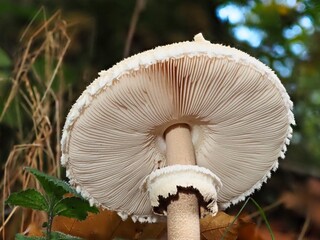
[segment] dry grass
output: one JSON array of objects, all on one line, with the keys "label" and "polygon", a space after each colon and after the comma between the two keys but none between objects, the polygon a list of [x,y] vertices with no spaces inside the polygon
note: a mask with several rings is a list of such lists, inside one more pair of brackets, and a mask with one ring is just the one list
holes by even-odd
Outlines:
[{"label": "dry grass", "polygon": [[[45,9],[41,8],[21,35],[20,44],[17,48],[21,49],[15,61],[12,77],[11,89],[0,116],[1,123],[8,113],[10,108],[15,108],[19,139],[17,144],[13,146],[3,168],[4,174],[0,182],[0,190],[3,196],[0,200],[2,205],[1,210],[0,239],[13,239],[16,232],[23,232],[27,234],[29,230],[35,226],[39,229],[45,217],[42,213],[16,207],[11,209],[3,204],[10,193],[29,188],[39,188],[38,184],[30,175],[23,171],[23,167],[28,166],[35,168],[54,176],[61,177],[60,168],[60,138],[62,125],[64,121],[62,109],[70,104],[64,95],[68,92],[64,77],[63,65],[68,48],[71,52],[78,46],[74,40],[72,49],[70,43],[71,28],[73,32],[73,41],[77,34],[83,30],[94,36],[94,20],[86,15],[70,14],[68,24],[63,20],[60,11],[55,12],[51,17],[47,18]],[[128,56],[137,21],[144,5],[144,0],[137,0],[131,21],[126,42],[125,55]]]},{"label": "dry grass", "polygon": [[[67,24],[61,19],[61,15],[59,11],[55,13],[47,19],[44,9],[40,9],[23,34],[21,38],[21,52],[15,63],[13,74],[12,87],[8,99],[6,100],[4,109],[0,117],[0,122],[11,106],[15,98],[19,97],[19,104],[18,109],[21,114],[17,114],[16,120],[21,123],[19,127],[20,144],[14,146],[7,159],[4,168],[4,175],[0,182],[0,186],[2,193],[2,210],[1,208],[2,221],[0,229],[2,239],[13,239],[13,234],[17,232],[23,232],[29,223],[37,221],[35,213],[25,210],[21,210],[15,207],[12,211],[6,206],[4,206],[4,202],[11,192],[32,187],[38,189],[37,183],[27,174],[23,170],[23,166],[30,166],[46,172],[52,175],[60,176],[60,167],[59,163],[60,153],[61,113],[61,107],[63,103],[64,82],[62,66],[65,55],[70,43],[70,39],[67,33]],[[53,90],[52,86],[54,82],[59,86],[58,89]],[[30,126],[21,126],[26,122],[30,122]]]}]

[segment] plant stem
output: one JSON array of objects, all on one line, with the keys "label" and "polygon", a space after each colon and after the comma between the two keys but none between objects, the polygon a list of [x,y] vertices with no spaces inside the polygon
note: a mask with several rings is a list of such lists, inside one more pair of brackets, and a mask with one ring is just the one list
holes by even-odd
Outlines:
[{"label": "plant stem", "polygon": [[54,202],[51,198],[49,201],[49,211],[47,212],[48,216],[48,219],[46,231],[46,240],[50,240],[51,239],[51,235],[52,225],[54,215],[53,212],[54,206]]}]

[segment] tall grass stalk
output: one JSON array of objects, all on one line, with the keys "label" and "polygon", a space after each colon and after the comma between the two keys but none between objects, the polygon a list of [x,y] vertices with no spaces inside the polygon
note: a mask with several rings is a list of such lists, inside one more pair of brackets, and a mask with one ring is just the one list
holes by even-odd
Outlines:
[{"label": "tall grass stalk", "polygon": [[39,214],[30,213],[30,210],[17,210],[15,207],[12,212],[8,212],[8,208],[5,208],[4,203],[5,199],[9,196],[12,191],[18,189],[39,188],[39,185],[24,172],[22,166],[29,166],[46,172],[51,175],[60,175],[60,166],[59,162],[60,150],[60,146],[59,142],[61,129],[61,107],[63,104],[62,93],[66,90],[61,87],[57,89],[53,90],[53,83],[56,82],[58,86],[62,86],[63,73],[62,68],[65,56],[70,43],[66,24],[61,17],[60,11],[55,12],[51,17],[47,19],[45,11],[42,7],[36,14],[20,38],[20,52],[15,62],[12,74],[12,86],[4,105],[3,111],[0,114],[0,121],[4,121],[9,108],[15,108],[19,142],[13,147],[4,165],[4,174],[1,180],[0,185],[2,196],[1,202],[2,206],[1,211],[2,221],[0,229],[2,239],[13,239],[12,223],[21,227],[13,230],[23,232],[30,222],[40,222],[39,218]]}]

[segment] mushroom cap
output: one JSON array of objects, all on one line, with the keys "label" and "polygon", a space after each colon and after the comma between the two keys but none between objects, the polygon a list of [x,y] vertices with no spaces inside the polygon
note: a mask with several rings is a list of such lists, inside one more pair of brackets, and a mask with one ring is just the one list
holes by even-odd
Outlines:
[{"label": "mushroom cap", "polygon": [[225,208],[242,200],[270,177],[270,172],[278,167],[278,157],[284,158],[284,154],[292,136],[290,124],[294,124],[293,105],[284,87],[272,70],[259,61],[243,52],[233,48],[211,43],[203,39],[201,35],[197,35],[192,42],[187,41],[159,47],[130,57],[120,62],[108,70],[100,72],[100,76],[91,83],[72,107],[67,117],[62,136],[62,164],[66,166],[70,183],[92,203],[117,212],[124,218],[129,215],[134,215],[134,219],[154,221],[152,209],[147,192],[141,190],[144,179],[155,170],[166,166],[166,147],[164,132],[170,126],[177,123],[184,123],[190,126],[197,165],[211,171],[223,182],[217,200],[220,207]]}]

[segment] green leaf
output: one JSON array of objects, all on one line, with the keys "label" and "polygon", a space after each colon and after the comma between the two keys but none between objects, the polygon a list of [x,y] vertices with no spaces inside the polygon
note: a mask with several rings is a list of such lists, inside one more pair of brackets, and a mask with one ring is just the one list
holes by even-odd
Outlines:
[{"label": "green leaf", "polygon": [[45,211],[48,211],[48,204],[45,198],[41,193],[34,189],[27,189],[27,190],[15,193],[12,193],[6,201],[6,204],[13,206],[13,205],[28,208]]},{"label": "green leaf", "polygon": [[16,234],[15,236],[15,240],[44,240],[47,238],[43,237],[38,237],[30,236],[26,236],[22,234]]},{"label": "green leaf", "polygon": [[88,214],[87,212],[97,213],[99,212],[98,208],[94,207],[91,207],[87,201],[81,198],[75,197],[71,197],[69,198],[65,198],[58,203],[54,208],[53,213],[54,211],[54,215],[67,216],[65,217],[75,218],[79,220],[85,220]]},{"label": "green leaf", "polygon": [[[77,237],[69,235],[59,232],[51,232],[50,236],[50,240],[82,240],[82,238]],[[44,237],[35,237],[25,236],[22,234],[16,234],[15,239],[16,240],[46,240],[46,238]]]},{"label": "green leaf", "polygon": [[76,196],[80,197],[80,196],[69,184],[64,181],[52,176],[46,174],[35,169],[27,167],[26,170],[35,176],[42,186],[46,193],[50,196],[55,196],[57,199],[62,198],[63,195],[67,193],[71,193]]},{"label": "green leaf", "polygon": [[50,239],[53,240],[82,240],[82,238],[77,237],[66,234],[59,232],[52,232],[50,236]]},{"label": "green leaf", "polygon": [[7,54],[0,48],[0,68],[9,67],[10,67],[11,63],[11,61]]}]

